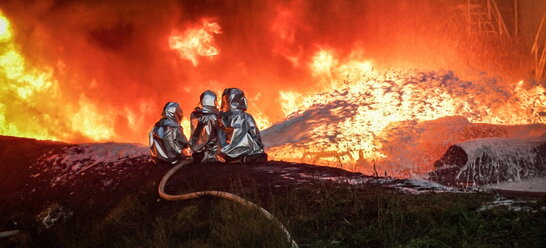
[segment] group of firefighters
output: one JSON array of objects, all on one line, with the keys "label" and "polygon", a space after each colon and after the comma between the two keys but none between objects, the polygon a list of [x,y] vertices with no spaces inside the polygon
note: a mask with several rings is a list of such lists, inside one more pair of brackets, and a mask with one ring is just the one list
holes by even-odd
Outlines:
[{"label": "group of firefighters", "polygon": [[189,141],[184,134],[181,125],[183,113],[178,103],[174,102],[168,102],[163,109],[162,117],[154,126],[149,135],[150,141],[150,153],[155,162],[160,162],[174,164],[189,157],[193,157],[193,161],[199,163],[219,162],[234,163],[253,163],[267,160],[267,155],[264,151],[264,146],[261,140],[260,133],[255,121],[251,115],[246,112],[248,102],[242,90],[235,88],[228,88],[223,91],[220,110],[217,106],[217,97],[215,93],[209,90],[202,93],[198,107],[190,114],[191,134]]}]

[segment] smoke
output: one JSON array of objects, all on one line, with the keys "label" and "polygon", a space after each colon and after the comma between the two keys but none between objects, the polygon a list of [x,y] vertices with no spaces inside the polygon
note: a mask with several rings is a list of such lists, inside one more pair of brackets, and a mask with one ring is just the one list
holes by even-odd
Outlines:
[{"label": "smoke", "polygon": [[[32,71],[47,76],[47,87],[33,90],[27,98],[5,89],[0,93],[4,99],[0,111],[4,118],[2,134],[52,138],[72,142],[102,140],[146,143],[146,133],[159,117],[162,106],[168,101],[178,101],[187,116],[197,104],[199,95],[208,89],[218,92],[227,87],[239,87],[248,94],[250,106],[249,111],[267,122],[278,122],[284,117],[279,95],[280,90],[309,94],[328,86],[326,81],[314,76],[309,66],[316,52],[326,48],[339,58],[350,58],[357,51],[361,57],[369,58],[378,66],[403,68],[467,70],[469,58],[458,55],[465,37],[461,34],[450,1],[300,1],[134,1],[1,1],[0,9],[10,22],[14,33],[13,43],[25,61],[25,73]],[[218,54],[207,59],[199,58],[198,64],[180,58],[179,54],[169,47],[169,39],[175,30],[180,33],[202,22],[205,17],[221,26],[221,33],[214,33]],[[11,86],[19,81],[0,75]]]}]

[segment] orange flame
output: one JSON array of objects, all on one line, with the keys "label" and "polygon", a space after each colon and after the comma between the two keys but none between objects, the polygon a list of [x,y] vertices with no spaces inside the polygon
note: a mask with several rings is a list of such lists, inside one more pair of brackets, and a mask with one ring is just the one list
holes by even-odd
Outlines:
[{"label": "orange flame", "polygon": [[200,26],[188,29],[181,34],[177,31],[173,32],[169,39],[170,48],[177,51],[182,59],[190,60],[194,66],[198,66],[198,56],[205,57],[210,57],[218,55],[221,51],[215,47],[214,40],[214,34],[221,34],[221,28],[217,23],[204,19]]},{"label": "orange flame", "polygon": [[[340,122],[332,121],[313,125],[306,134],[312,140],[302,144],[289,144],[269,149],[269,153],[273,158],[299,162],[309,162],[317,164],[330,165],[368,163],[372,161],[384,161],[381,163],[422,163],[419,169],[430,169],[433,161],[391,161],[400,157],[400,153],[393,157],[394,153],[384,146],[394,133],[398,126],[408,121],[422,122],[448,116],[462,115],[472,122],[499,124],[529,124],[546,122],[546,117],[542,113],[546,113],[546,90],[541,86],[536,86],[526,89],[522,88],[523,80],[511,91],[482,97],[472,94],[482,94],[488,90],[479,86],[469,92],[465,88],[455,85],[442,85],[441,78],[425,83],[409,83],[422,77],[417,72],[375,71],[371,61],[363,59],[357,60],[348,60],[343,63],[330,52],[320,49],[313,58],[309,66],[317,78],[331,80],[330,85],[322,89],[322,93],[308,96],[301,96],[296,93],[280,91],[281,105],[287,116],[297,116],[313,106],[329,106],[339,100],[355,106],[351,108],[340,106],[328,111],[334,116],[350,116]],[[497,98],[501,99],[504,93],[508,93],[512,96],[500,104]],[[398,142],[399,147],[404,146]]]},{"label": "orange flame", "polygon": [[318,76],[324,75],[328,77],[332,77],[332,70],[337,66],[338,62],[331,53],[331,52],[324,50],[320,50],[313,56],[312,60],[311,67],[313,74],[313,75]]},{"label": "orange flame", "polygon": [[25,102],[35,95],[47,91],[54,90],[56,83],[51,77],[51,70],[46,69],[42,70],[31,68],[27,65],[22,54],[19,51],[13,39],[13,33],[11,25],[7,18],[0,11],[0,77],[11,83],[2,83],[0,86],[0,95],[3,100],[0,104],[0,133],[6,135],[12,135],[26,137],[34,137],[42,139],[56,139],[56,137],[51,135],[45,130],[35,126],[21,127],[12,123],[10,119],[16,117],[9,107],[12,107],[11,101],[18,102]]},{"label": "orange flame", "polygon": [[298,67],[301,63],[303,52],[303,48],[297,44],[296,35],[296,28],[298,24],[296,12],[299,6],[297,1],[295,1],[288,7],[278,7],[276,11],[276,15],[273,19],[270,27],[271,31],[274,36],[273,52],[282,56],[290,62],[293,66]]},{"label": "orange flame", "polygon": [[[207,89],[221,93],[223,88],[238,87],[244,90],[248,98],[249,109],[261,129],[265,129],[275,122],[302,114],[308,109],[331,106],[334,101],[345,102],[353,107],[339,106],[320,110],[328,113],[328,118],[310,121],[309,142],[272,148],[268,151],[274,158],[310,162],[329,165],[367,163],[406,163],[400,158],[410,157],[411,145],[392,145],[405,140],[397,133],[410,129],[419,137],[419,126],[448,116],[461,115],[472,122],[499,124],[545,123],[544,85],[525,81],[513,84],[528,74],[530,60],[514,50],[518,57],[504,51],[504,47],[482,42],[464,34],[464,28],[452,22],[449,4],[432,1],[366,1],[365,5],[333,0],[318,4],[303,0],[285,2],[259,1],[249,6],[235,1],[220,1],[212,11],[208,4],[190,4],[166,1],[159,4],[140,1],[130,7],[110,1],[80,3],[76,1],[54,6],[57,11],[45,11],[53,8],[46,3],[35,4],[16,1],[0,1],[0,6],[9,18],[0,14],[0,128],[0,134],[75,142],[110,141],[147,143],[146,133],[158,118],[163,104],[168,101],[178,101],[184,109],[183,125],[186,136],[190,128],[187,117],[198,101],[199,94]],[[421,73],[412,69],[437,72],[448,69],[467,80],[477,70],[493,74],[478,78],[503,77],[504,81],[486,82],[471,80],[465,85],[440,84],[437,80],[427,84],[420,81]],[[199,13],[216,13],[219,15],[196,23],[187,20],[200,17]],[[423,139],[431,139],[423,148],[437,149],[433,137],[422,135]],[[172,23],[186,23],[185,28],[172,30]],[[430,161],[409,161],[429,165]],[[328,119],[333,116],[348,118]],[[221,33],[222,43],[217,39]]]},{"label": "orange flame", "polygon": [[[112,118],[110,118],[112,111],[107,109],[99,109],[91,102],[81,96],[77,106],[66,105],[54,106],[55,102],[61,102],[64,97],[58,86],[58,82],[54,77],[52,68],[35,68],[28,64],[24,57],[18,49],[13,39],[13,35],[10,23],[0,12],[0,78],[5,78],[9,83],[0,85],[0,94],[3,99],[10,99],[0,103],[0,134],[54,140],[66,140],[74,137],[67,137],[76,133],[95,140],[108,140],[114,135]],[[32,109],[35,113],[18,112],[22,105]],[[37,125],[37,116],[44,121],[43,126]],[[38,102],[45,105],[34,105]],[[58,114],[53,114],[53,108]],[[42,101],[45,97],[49,101]],[[47,128],[50,124],[54,128]]]}]

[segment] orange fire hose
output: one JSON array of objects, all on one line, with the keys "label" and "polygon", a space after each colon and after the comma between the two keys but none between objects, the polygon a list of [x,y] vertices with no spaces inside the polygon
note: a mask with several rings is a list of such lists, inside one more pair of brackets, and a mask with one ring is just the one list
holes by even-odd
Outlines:
[{"label": "orange fire hose", "polygon": [[174,173],[185,165],[190,163],[190,160],[186,160],[181,162],[169,170],[163,177],[158,187],[158,192],[161,198],[171,201],[192,199],[206,196],[210,196],[217,197],[233,201],[241,204],[245,206],[259,210],[264,216],[278,225],[282,229],[286,236],[288,241],[291,243],[291,247],[298,248],[297,244],[292,238],[289,232],[279,220],[274,216],[266,210],[251,202],[243,198],[233,194],[227,192],[217,191],[202,191],[183,194],[177,195],[171,195],[165,192],[164,188],[167,183],[169,179]]}]

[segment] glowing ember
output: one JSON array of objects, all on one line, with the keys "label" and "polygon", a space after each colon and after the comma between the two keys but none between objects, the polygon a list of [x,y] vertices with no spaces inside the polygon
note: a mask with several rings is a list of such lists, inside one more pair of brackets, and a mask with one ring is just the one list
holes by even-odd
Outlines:
[{"label": "glowing ember", "polygon": [[179,32],[175,32],[169,39],[170,48],[177,51],[182,59],[190,60],[194,66],[198,66],[198,56],[207,57],[211,57],[219,54],[220,50],[214,46],[214,34],[221,34],[221,28],[218,24],[204,19],[199,27],[192,28],[185,30],[181,35]]}]

